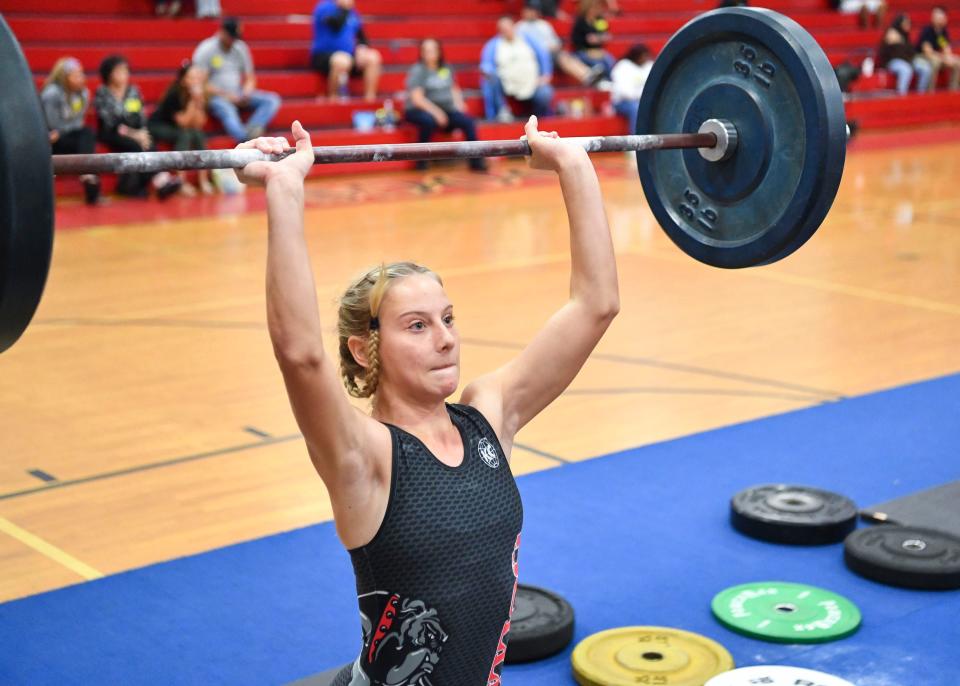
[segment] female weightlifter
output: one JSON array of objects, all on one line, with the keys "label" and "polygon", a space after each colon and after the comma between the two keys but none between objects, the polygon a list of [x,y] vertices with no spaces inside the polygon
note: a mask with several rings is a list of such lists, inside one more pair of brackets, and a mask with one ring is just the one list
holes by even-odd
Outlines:
[{"label": "female weightlifter", "polygon": [[[615,258],[596,173],[585,151],[552,133],[539,133],[534,116],[525,126],[533,169],[556,171],[570,221],[571,270],[569,298],[514,360],[466,385],[457,404],[446,403],[459,386],[460,343],[452,306],[439,275],[418,264],[403,261],[373,268],[349,286],[339,303],[339,360],[323,349],[315,285],[304,235],[304,180],[314,160],[310,137],[297,121],[291,127],[297,151],[280,162],[251,162],[241,173],[242,181],[266,186],[268,221],[266,284],[268,329],[293,410],[314,465],[329,491],[338,535],[349,552],[355,572],[362,629],[362,647],[357,659],[334,678],[334,686],[475,686],[499,684],[516,591],[522,512],[520,497],[508,464],[515,434],[564,391],[581,368],[620,309]],[[239,145],[274,154],[289,146],[284,138],[260,138]],[[372,399],[369,416],[350,404],[340,385],[353,397]]]}]

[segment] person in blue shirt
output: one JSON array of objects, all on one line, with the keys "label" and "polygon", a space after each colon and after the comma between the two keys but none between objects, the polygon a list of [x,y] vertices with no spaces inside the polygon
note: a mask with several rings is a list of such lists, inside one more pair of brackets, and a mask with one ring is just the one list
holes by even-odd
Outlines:
[{"label": "person in blue shirt", "polygon": [[482,49],[480,68],[486,118],[512,122],[513,116],[507,101],[508,97],[525,105],[538,117],[550,115],[553,92],[551,85],[553,66],[550,52],[534,38],[517,29],[512,17],[502,16],[497,23],[497,35],[488,41]]},{"label": "person in blue shirt", "polygon": [[311,62],[314,68],[328,78],[328,95],[346,94],[346,85],[351,74],[363,77],[365,101],[375,101],[382,65],[382,58],[379,51],[370,47],[364,33],[361,20],[354,7],[354,0],[320,0],[316,6],[313,15],[314,36],[311,51]]}]

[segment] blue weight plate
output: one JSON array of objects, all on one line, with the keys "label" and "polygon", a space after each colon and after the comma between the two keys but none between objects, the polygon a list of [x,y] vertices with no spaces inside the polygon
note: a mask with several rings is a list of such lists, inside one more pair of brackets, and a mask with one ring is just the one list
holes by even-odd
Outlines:
[{"label": "blue weight plate", "polygon": [[0,100],[0,353],[11,346],[20,336],[32,318],[44,289],[51,259],[54,223],[53,176],[48,135],[34,83],[23,54],[4,19],[0,15],[0,83],[4,84],[4,93]]},{"label": "blue weight plate", "polygon": [[846,153],[846,121],[841,92],[833,68],[814,38],[793,20],[767,9],[729,8],[704,13],[681,28],[668,42],[654,64],[640,99],[636,131],[643,134],[695,132],[706,119],[729,119],[738,129],[739,144],[731,159],[709,163],[694,149],[637,152],[638,170],[650,209],[669,237],[684,252],[706,264],[730,269],[771,263],[789,255],[809,239],[824,220],[839,187]]}]

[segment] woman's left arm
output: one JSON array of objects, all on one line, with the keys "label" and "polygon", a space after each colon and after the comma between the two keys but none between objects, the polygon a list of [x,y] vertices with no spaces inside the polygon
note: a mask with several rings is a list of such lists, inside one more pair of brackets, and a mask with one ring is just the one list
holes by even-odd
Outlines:
[{"label": "woman's left arm", "polygon": [[536,119],[532,116],[525,128],[532,152],[531,167],[557,171],[569,219],[571,259],[570,298],[547,322],[517,357],[493,373],[477,379],[464,390],[462,401],[480,409],[491,423],[503,442],[510,443],[514,434],[561,394],[573,380],[619,311],[619,294],[615,256],[597,176],[589,157],[581,147],[563,142],[556,133],[538,133]]}]

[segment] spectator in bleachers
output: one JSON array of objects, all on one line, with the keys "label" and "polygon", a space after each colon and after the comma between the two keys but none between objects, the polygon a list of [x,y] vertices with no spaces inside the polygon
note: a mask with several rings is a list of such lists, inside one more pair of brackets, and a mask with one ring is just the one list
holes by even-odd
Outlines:
[{"label": "spectator in bleachers", "polygon": [[512,122],[513,116],[506,98],[512,98],[526,107],[539,117],[550,115],[553,90],[551,86],[552,74],[552,60],[549,53],[537,41],[518,31],[512,17],[505,16],[498,19],[497,34],[484,45],[481,55],[480,71],[486,118]]},{"label": "spectator in bleachers", "polygon": [[[208,91],[204,71],[189,61],[185,61],[181,66],[174,80],[149,118],[148,127],[150,132],[156,140],[170,144],[174,150],[201,150],[206,148],[206,138],[204,130],[207,120]],[[197,171],[200,190],[206,195],[212,194],[214,190],[208,170]],[[191,197],[196,195],[196,188],[187,182],[185,172],[180,171],[178,175],[182,183],[181,193]]]},{"label": "spectator in bleachers", "polygon": [[[427,142],[438,129],[446,131],[461,130],[466,140],[471,141],[477,140],[475,120],[467,113],[461,90],[457,85],[452,70],[445,62],[440,44],[437,40],[429,38],[421,41],[418,62],[409,70],[406,81],[407,99],[405,119],[417,127],[419,142]],[[484,171],[488,168],[484,158],[470,158],[469,167],[475,171]],[[425,169],[427,165],[425,161],[417,162],[417,169]]]},{"label": "spectator in bleachers", "polygon": [[577,58],[589,67],[602,65],[604,78],[609,78],[614,62],[614,58],[604,47],[612,38],[609,29],[609,23],[604,14],[606,6],[603,0],[583,0],[580,5],[580,10],[572,27],[571,42],[574,51]]},{"label": "spectator in bleachers", "polygon": [[526,0],[517,29],[538,41],[550,54],[556,67],[584,85],[592,85],[602,79],[604,72],[603,65],[598,64],[591,68],[563,49],[563,44],[551,23],[543,18],[542,8],[543,4],[542,0]]},{"label": "spectator in bleachers", "polygon": [[615,111],[627,121],[629,126],[629,133],[635,133],[637,112],[642,91],[653,64],[650,49],[644,44],[636,44],[629,49],[622,59],[617,62],[611,72],[612,89],[611,96]]},{"label": "spectator in bleachers", "polygon": [[197,18],[215,18],[221,16],[221,9],[220,0],[196,0],[196,14]]},{"label": "spectator in bleachers", "polygon": [[922,29],[917,49],[932,66],[931,90],[935,88],[938,73],[941,68],[949,71],[949,89],[955,91],[960,89],[960,57],[952,52],[947,26],[948,20],[945,6],[935,6],[931,14],[931,23]]},{"label": "spectator in bleachers", "polygon": [[369,102],[375,101],[382,68],[382,58],[380,52],[369,46],[360,18],[354,7],[354,0],[320,0],[314,9],[313,18],[313,42],[311,50],[311,62],[315,70],[328,77],[328,96],[347,95],[347,82],[351,73],[362,75],[364,83],[364,99]]},{"label": "spectator in bleachers", "polygon": [[[96,141],[93,129],[85,125],[85,119],[89,105],[89,91],[86,86],[85,75],[81,63],[73,57],[63,57],[56,62],[45,82],[40,96],[53,154],[92,154],[95,150]],[[79,178],[84,187],[85,202],[89,205],[99,204],[100,196],[100,179],[95,175],[86,174]]]},{"label": "spectator in bleachers", "polygon": [[870,25],[871,17],[873,21],[873,25],[878,27],[882,26],[886,15],[887,8],[887,4],[886,0],[838,0],[832,0],[836,5],[840,12],[846,14],[858,14],[860,27],[865,29]]},{"label": "spectator in bleachers", "polygon": [[[139,152],[155,150],[152,138],[147,128],[143,97],[138,87],[130,82],[130,72],[127,60],[122,55],[110,55],[101,62],[99,70],[101,82],[94,94],[94,107],[98,120],[97,138],[113,152]],[[165,172],[127,173],[118,175],[117,190],[118,194],[134,197],[146,197],[148,186],[152,184],[159,199],[165,199],[177,191],[181,184],[179,178]]]},{"label": "spectator in bleachers", "polygon": [[157,16],[166,16],[173,17],[178,15],[182,8],[182,4],[181,0],[154,0],[154,11]]},{"label": "spectator in bleachers", "polygon": [[[210,95],[208,106],[210,113],[219,120],[228,134],[239,142],[261,136],[280,108],[280,96],[275,93],[256,89],[256,80],[251,52],[248,46],[241,38],[241,29],[238,19],[228,16],[223,21],[217,34],[201,42],[194,51],[191,61],[207,73]],[[252,111],[245,125],[240,116],[241,110]]]},{"label": "spectator in bleachers", "polygon": [[896,89],[898,94],[905,95],[915,74],[917,78],[916,91],[925,93],[929,88],[932,72],[930,63],[916,52],[910,38],[911,23],[909,15],[899,14],[884,34],[877,56],[877,66],[886,69],[896,76]]}]

